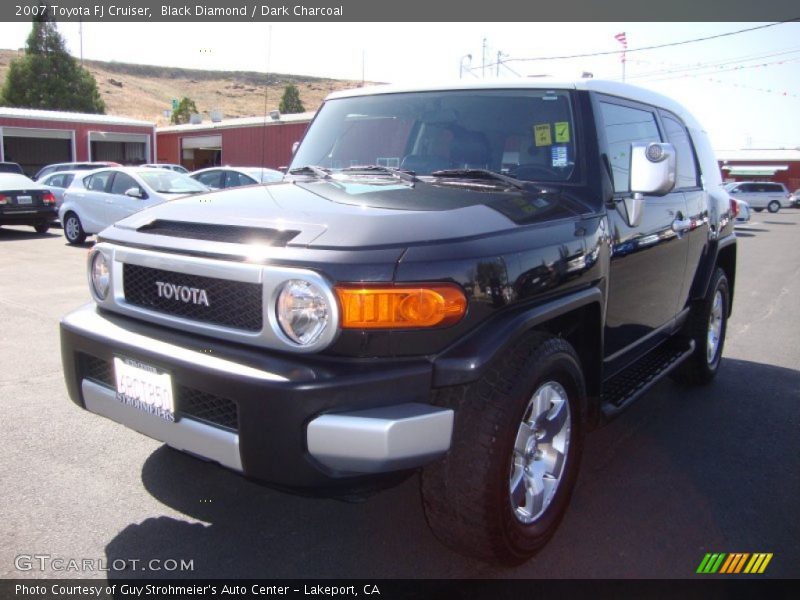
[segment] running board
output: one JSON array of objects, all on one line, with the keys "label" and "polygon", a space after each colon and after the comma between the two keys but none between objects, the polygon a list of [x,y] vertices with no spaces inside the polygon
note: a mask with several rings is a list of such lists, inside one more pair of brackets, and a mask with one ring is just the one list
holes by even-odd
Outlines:
[{"label": "running board", "polygon": [[633,364],[604,383],[601,399],[601,409],[606,418],[615,416],[638,398],[649,390],[659,381],[677,367],[692,354],[695,348],[695,341],[678,338],[670,341],[655,349]]}]

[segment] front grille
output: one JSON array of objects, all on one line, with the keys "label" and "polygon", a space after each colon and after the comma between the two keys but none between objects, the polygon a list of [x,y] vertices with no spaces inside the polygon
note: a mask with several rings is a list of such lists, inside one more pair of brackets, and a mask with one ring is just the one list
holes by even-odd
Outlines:
[{"label": "front grille", "polygon": [[162,220],[158,220],[138,228],[140,232],[157,235],[211,241],[244,244],[254,244],[285,247],[288,242],[298,235],[300,231],[213,224]]},{"label": "front grille", "polygon": [[238,430],[238,412],[237,405],[231,400],[183,386],[178,385],[177,390],[177,409],[181,414],[222,427],[233,430]]},{"label": "front grille", "polygon": [[[177,384],[175,388],[175,408],[178,417],[183,416],[206,422],[212,425],[236,431],[238,430],[238,408],[236,403],[229,399],[204,392],[183,385]],[[78,353],[77,357],[80,379],[87,379],[115,390],[112,362],[108,361],[83,353]]]},{"label": "front grille", "polygon": [[256,332],[261,330],[263,325],[262,298],[261,284],[239,282],[208,277],[173,272],[130,264],[123,264],[123,274],[125,301],[129,304],[156,311],[209,324]]}]

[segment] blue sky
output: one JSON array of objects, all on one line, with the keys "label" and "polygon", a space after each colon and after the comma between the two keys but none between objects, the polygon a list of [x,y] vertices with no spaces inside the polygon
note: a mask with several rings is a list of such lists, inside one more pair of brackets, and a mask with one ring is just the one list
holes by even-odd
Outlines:
[{"label": "blue sky", "polygon": [[[485,40],[486,63],[496,63],[498,52],[502,52],[501,76],[510,77],[541,75],[576,77],[586,70],[598,78],[621,80],[623,72],[615,34],[625,31],[628,43],[625,81],[645,86],[673,97],[690,109],[707,128],[717,149],[800,147],[800,23],[789,23],[715,39],[646,51],[632,51],[638,48],[701,38],[757,27],[763,23],[273,23],[83,23],[83,52],[84,58],[207,69],[269,71],[341,78],[368,80],[401,83],[452,80],[460,77],[495,77],[496,66],[481,68]],[[31,27],[28,23],[4,23],[0,47],[21,48]],[[78,23],[63,23],[58,25],[73,55],[79,56],[81,49]],[[560,60],[520,60],[535,58],[613,51],[611,55]]]}]

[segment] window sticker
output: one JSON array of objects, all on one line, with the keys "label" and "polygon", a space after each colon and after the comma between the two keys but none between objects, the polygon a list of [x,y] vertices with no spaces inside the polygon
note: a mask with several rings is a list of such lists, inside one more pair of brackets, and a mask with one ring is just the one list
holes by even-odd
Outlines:
[{"label": "window sticker", "polygon": [[551,149],[552,167],[568,167],[568,155],[566,146],[553,146]]},{"label": "window sticker", "polygon": [[555,143],[568,143],[570,140],[570,133],[569,122],[554,122],[555,136]]},{"label": "window sticker", "polygon": [[552,143],[551,128],[549,123],[534,125],[534,130],[535,144],[537,147],[542,146],[550,146]]}]

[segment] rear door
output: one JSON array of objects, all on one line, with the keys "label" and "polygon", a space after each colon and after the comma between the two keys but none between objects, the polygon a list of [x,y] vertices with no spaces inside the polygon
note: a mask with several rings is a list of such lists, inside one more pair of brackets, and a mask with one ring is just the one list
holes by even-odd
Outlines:
[{"label": "rear door", "polygon": [[687,205],[683,191],[674,191],[662,197],[646,196],[643,216],[638,226],[630,226],[626,219],[624,199],[630,198],[630,152],[632,143],[666,141],[655,108],[613,97],[599,96],[597,104],[600,118],[599,132],[611,169],[614,188],[613,204],[608,209],[612,240],[612,256],[610,266],[605,337],[605,355],[610,362],[607,366],[610,374],[624,365],[626,352],[637,348],[636,355],[654,346],[668,335],[674,318],[678,311],[687,263],[688,240],[674,230],[687,216]]},{"label": "rear door", "polygon": [[113,171],[106,170],[94,173],[83,179],[84,187],[72,187],[69,192],[69,198],[74,200],[74,209],[78,214],[84,230],[88,233],[97,233],[107,226],[106,205],[108,194],[113,176]]}]

